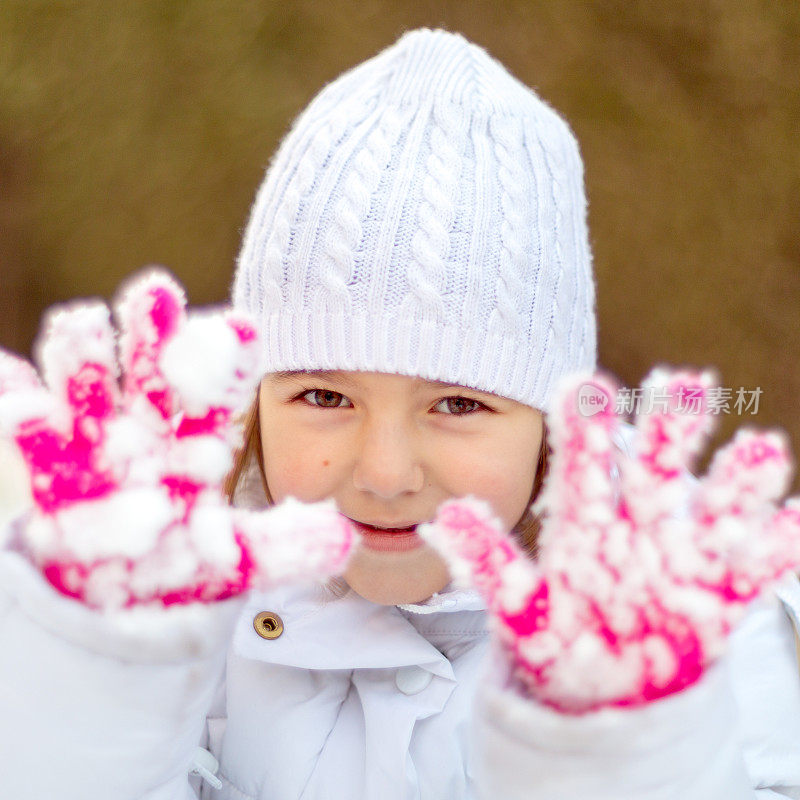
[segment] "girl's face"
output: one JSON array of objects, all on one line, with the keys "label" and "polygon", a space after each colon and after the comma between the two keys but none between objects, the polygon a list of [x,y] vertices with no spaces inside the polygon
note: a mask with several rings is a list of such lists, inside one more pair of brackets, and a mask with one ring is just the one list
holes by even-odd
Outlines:
[{"label": "girl's face", "polygon": [[267,485],[276,504],[290,495],[308,503],[333,497],[340,512],[354,521],[364,540],[351,559],[343,578],[362,597],[382,605],[420,602],[444,588],[451,578],[442,559],[414,533],[415,525],[432,520],[439,505],[447,499],[472,495],[486,500],[509,531],[520,521],[530,500],[543,433],[542,413],[515,401],[459,386],[385,373],[313,371],[270,374],[262,380],[260,395],[260,422]]}]

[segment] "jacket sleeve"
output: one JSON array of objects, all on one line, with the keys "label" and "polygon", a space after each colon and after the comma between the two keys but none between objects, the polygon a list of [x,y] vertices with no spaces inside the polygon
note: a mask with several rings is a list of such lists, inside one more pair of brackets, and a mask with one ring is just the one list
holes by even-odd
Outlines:
[{"label": "jacket sleeve", "polygon": [[223,673],[228,641],[241,601],[130,611],[105,616],[57,593],[20,554],[0,550],[0,768],[3,796],[47,800],[197,800],[189,781],[189,771],[202,736],[207,713]]},{"label": "jacket sleeve", "polygon": [[800,674],[794,628],[800,615],[800,584],[793,574],[778,587],[777,595],[764,600],[754,607],[731,637],[729,658],[731,678],[740,718],[740,728],[746,766],[759,800],[800,797]]},{"label": "jacket sleeve", "polygon": [[[619,800],[752,800],[756,797],[746,772],[736,728],[736,707],[724,663],[712,667],[699,683],[676,695],[633,709],[609,708],[581,715],[567,715],[523,698],[506,685],[486,680],[478,691],[473,733],[476,761],[476,799],[502,798],[515,800]],[[502,661],[498,655],[491,676],[501,675]]]}]

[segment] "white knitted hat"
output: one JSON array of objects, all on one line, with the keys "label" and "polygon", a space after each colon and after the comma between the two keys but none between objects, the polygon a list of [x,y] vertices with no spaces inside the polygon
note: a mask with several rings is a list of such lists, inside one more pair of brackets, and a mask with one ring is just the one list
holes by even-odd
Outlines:
[{"label": "white knitted hat", "polygon": [[587,233],[582,164],[576,142],[565,121],[486,53],[460,36],[439,30],[417,30],[327,85],[300,116],[281,145],[256,198],[240,254],[233,289],[233,303],[257,317],[265,343],[264,370],[339,369],[396,373],[455,383],[506,396],[546,411],[555,384],[564,374],[595,368],[596,350],[593,279]]}]

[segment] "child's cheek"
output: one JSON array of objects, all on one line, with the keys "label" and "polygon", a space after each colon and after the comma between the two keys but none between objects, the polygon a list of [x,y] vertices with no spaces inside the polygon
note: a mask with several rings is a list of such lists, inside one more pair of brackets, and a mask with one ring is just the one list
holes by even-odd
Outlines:
[{"label": "child's cheek", "polygon": [[536,467],[532,459],[527,453],[516,460],[507,460],[494,454],[487,454],[480,461],[474,460],[460,469],[457,491],[452,494],[459,496],[472,494],[488,502],[496,514],[508,529],[516,525],[527,507],[533,488]]},{"label": "child's cheek", "polygon": [[276,457],[268,461],[267,457],[269,452],[265,453],[265,465],[268,485],[274,501],[279,502],[289,496],[308,502],[315,502],[335,495],[338,477],[335,460],[332,455],[320,450],[319,446],[305,446],[303,441],[296,440],[292,443],[285,442],[283,448],[274,450]]}]

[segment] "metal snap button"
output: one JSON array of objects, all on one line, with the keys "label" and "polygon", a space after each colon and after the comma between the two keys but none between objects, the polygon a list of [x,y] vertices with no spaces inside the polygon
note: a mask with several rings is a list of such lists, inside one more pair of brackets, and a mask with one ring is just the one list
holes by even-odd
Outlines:
[{"label": "metal snap button", "polygon": [[398,689],[406,695],[413,695],[418,693],[425,689],[430,683],[433,677],[431,672],[423,668],[414,665],[401,667],[396,671],[395,682]]},{"label": "metal snap button", "polygon": [[273,612],[264,611],[256,615],[253,621],[253,626],[258,635],[265,639],[269,640],[278,638],[283,633],[284,627],[281,617]]}]

